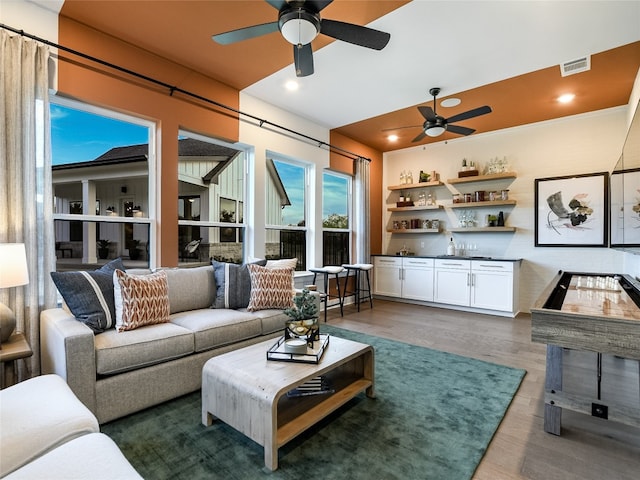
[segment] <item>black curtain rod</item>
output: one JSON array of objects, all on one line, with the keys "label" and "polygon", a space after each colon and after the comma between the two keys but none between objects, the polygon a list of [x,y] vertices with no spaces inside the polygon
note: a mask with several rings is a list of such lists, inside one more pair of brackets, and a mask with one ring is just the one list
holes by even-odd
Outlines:
[{"label": "black curtain rod", "polygon": [[257,122],[260,127],[267,125],[297,136],[316,144],[320,148],[325,146],[328,150],[354,160],[363,159],[370,162],[372,159],[357,154],[280,125],[244,112],[206,97],[196,94],[159,80],[87,54],[78,51],[36,36],[4,24],[0,23],[0,27],[4,29],[28,38],[56,48],[99,64],[108,67],[162,87],[168,89],[170,97],[176,92],[198,100],[232,112],[238,115],[249,118]]}]

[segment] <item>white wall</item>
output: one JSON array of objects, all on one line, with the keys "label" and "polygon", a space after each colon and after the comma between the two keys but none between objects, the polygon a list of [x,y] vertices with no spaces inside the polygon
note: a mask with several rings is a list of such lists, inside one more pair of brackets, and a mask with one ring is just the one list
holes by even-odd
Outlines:
[{"label": "white wall", "polygon": [[[305,143],[294,137],[266,124],[262,128],[255,121],[243,120],[240,124],[239,142],[243,144],[252,145],[254,149],[254,158],[250,162],[248,188],[248,205],[252,208],[245,215],[249,226],[247,252],[250,257],[265,258],[265,242],[266,180],[267,176],[266,167],[267,151],[300,161],[312,163],[315,167],[314,173],[309,180],[308,191],[310,210],[306,213],[309,225],[313,224],[317,235],[309,239],[307,251],[313,252],[314,258],[308,258],[308,268],[322,264],[322,247],[321,243],[322,219],[321,192],[322,170],[329,166],[329,152],[315,144]],[[281,126],[300,132],[308,136],[329,143],[329,130],[246,94],[240,93],[240,110]]]},{"label": "white wall", "polygon": [[[518,201],[516,206],[502,208],[506,216],[506,224],[517,228],[516,233],[453,234],[454,241],[478,244],[478,254],[498,257],[523,259],[520,294],[521,311],[528,311],[543,289],[559,270],[626,273],[637,275],[638,271],[625,270],[624,253],[606,248],[568,248],[534,247],[534,179],[585,173],[611,172],[620,155],[627,130],[627,107],[619,107],[586,114],[482,134],[386,153],[384,157],[383,185],[398,185],[401,170],[412,170],[415,180],[419,170],[440,172],[442,182],[456,177],[463,158],[479,163],[481,168],[493,157],[505,157],[518,177],[509,186],[510,199]],[[396,253],[404,244],[418,255],[445,254],[448,234],[401,235],[385,233],[383,249],[387,253]],[[445,231],[456,225],[456,214],[446,207],[441,213],[428,213],[427,218],[445,218]],[[452,186],[436,188],[438,202],[450,202]],[[384,191],[382,216],[389,222],[390,214],[385,209],[395,200],[389,191]],[[483,183],[473,187],[466,186],[466,191],[490,189],[490,185]]]}]

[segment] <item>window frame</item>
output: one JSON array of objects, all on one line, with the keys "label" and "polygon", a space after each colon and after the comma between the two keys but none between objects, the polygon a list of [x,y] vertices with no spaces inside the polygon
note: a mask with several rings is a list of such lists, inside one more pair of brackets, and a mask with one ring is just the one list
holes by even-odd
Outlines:
[{"label": "window frame", "polygon": [[[313,264],[313,256],[310,248],[312,237],[314,233],[312,212],[309,200],[313,193],[311,187],[311,178],[316,167],[313,163],[296,159],[282,154],[271,152],[267,152],[266,161],[271,163],[276,172],[279,176],[275,162],[283,163],[295,166],[303,169],[303,214],[304,226],[297,225],[277,224],[268,223],[269,215],[266,213],[269,207],[267,187],[265,190],[265,230],[268,234],[269,231],[289,231],[304,232],[304,255],[301,268],[295,270],[300,271],[307,271],[306,265]],[[264,178],[267,182],[268,176]],[[265,253],[266,251],[266,241],[265,243]]]},{"label": "window frame", "polygon": [[[324,250],[325,246],[324,237],[325,232],[341,232],[348,233],[348,246],[347,257],[351,260],[353,253],[353,188],[354,176],[349,174],[328,168],[325,168],[322,173],[322,193],[321,191],[323,207],[321,223],[322,227],[322,259],[325,259],[325,254]],[[324,206],[325,184],[325,175],[330,175],[347,180],[347,210],[348,228],[328,228],[324,226]]]},{"label": "window frame", "polygon": [[[204,228],[217,228],[219,232],[219,238],[222,238],[222,228],[232,228],[236,230],[235,235],[236,241],[231,243],[240,243],[242,246],[242,259],[246,258],[247,252],[247,235],[246,212],[244,207],[247,203],[249,179],[248,168],[251,151],[249,147],[242,145],[228,143],[210,136],[202,135],[186,129],[180,129],[178,133],[178,139],[185,137],[207,143],[215,144],[243,152],[242,161],[242,173],[243,171],[242,186],[243,198],[240,200],[236,200],[236,210],[235,221],[231,222],[202,220],[202,210],[203,206],[201,201],[200,207],[201,209],[201,220],[185,220],[178,219],[178,227],[185,226]],[[243,205],[243,215],[242,222],[238,217],[238,211],[239,205]],[[220,206],[220,198],[227,198],[222,197],[218,194],[215,200]],[[178,197],[176,201],[185,196],[178,193]]]},{"label": "window frame", "polygon": [[[96,224],[96,231],[99,231],[99,223],[128,224],[141,224],[147,226],[148,244],[148,263],[151,268],[155,267],[156,250],[157,246],[156,217],[156,204],[160,194],[157,184],[157,169],[156,139],[157,133],[156,124],[152,121],[89,103],[55,94],[51,94],[49,102],[50,106],[55,105],[139,126],[148,129],[147,143],[148,147],[147,162],[147,216],[127,217],[123,215],[108,215],[86,214],[55,213],[56,203],[56,197],[52,181],[52,199],[54,206],[53,221],[78,221]],[[103,200],[96,197],[96,201]]]}]

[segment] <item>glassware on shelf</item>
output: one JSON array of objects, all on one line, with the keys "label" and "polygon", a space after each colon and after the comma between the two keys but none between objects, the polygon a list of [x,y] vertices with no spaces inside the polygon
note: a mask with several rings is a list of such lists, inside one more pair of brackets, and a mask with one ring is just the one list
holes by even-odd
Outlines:
[{"label": "glassware on shelf", "polygon": [[407,174],[406,179],[406,183],[409,184],[413,184],[413,178],[412,173],[410,170]]},{"label": "glassware on shelf", "polygon": [[430,192],[427,197],[426,202],[427,205],[430,206],[434,206],[435,204],[435,200],[433,194]]}]

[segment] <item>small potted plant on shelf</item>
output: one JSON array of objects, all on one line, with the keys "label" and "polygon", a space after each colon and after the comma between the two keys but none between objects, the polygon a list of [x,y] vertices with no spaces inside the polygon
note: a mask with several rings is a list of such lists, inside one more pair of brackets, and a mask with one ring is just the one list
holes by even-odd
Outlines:
[{"label": "small potted plant on shelf", "polygon": [[105,239],[101,239],[97,241],[98,253],[98,255],[100,259],[107,259],[109,254],[109,246],[111,242],[109,240]]},{"label": "small potted plant on shelf", "polygon": [[285,335],[285,339],[298,338],[302,338],[306,339],[308,345],[312,347],[314,341],[319,340],[318,309],[316,300],[308,288],[304,288],[301,294],[295,296],[293,300],[294,306],[290,308],[285,309],[284,313],[291,318],[286,322]]}]

